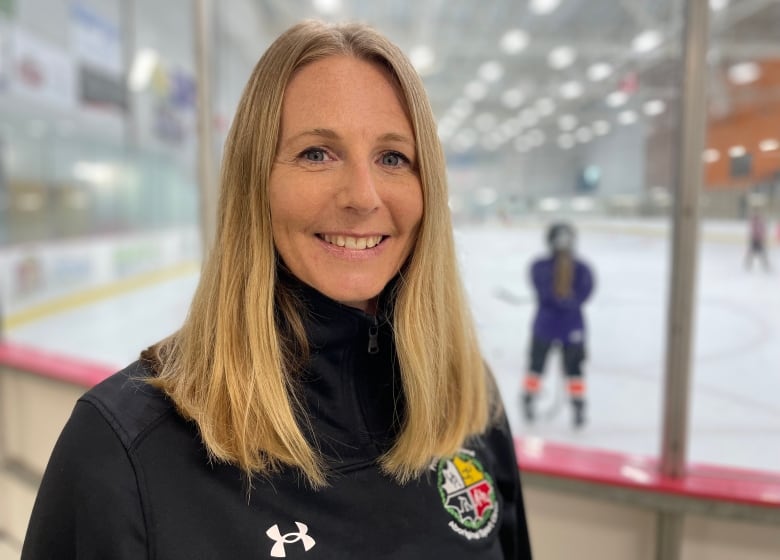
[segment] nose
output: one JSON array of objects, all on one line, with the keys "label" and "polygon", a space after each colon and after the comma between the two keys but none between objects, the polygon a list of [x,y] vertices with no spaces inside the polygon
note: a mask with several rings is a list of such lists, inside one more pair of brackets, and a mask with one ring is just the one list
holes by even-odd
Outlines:
[{"label": "nose", "polygon": [[381,200],[377,187],[377,179],[370,163],[358,162],[353,162],[346,167],[336,199],[340,207],[362,214],[371,213],[381,205]]}]

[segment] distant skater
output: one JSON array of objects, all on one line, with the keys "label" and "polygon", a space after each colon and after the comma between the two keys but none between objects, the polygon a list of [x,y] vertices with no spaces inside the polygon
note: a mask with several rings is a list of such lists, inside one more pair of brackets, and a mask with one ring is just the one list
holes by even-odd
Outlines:
[{"label": "distant skater", "polygon": [[764,270],[768,272],[770,269],[766,245],[767,239],[767,225],[762,214],[759,209],[753,209],[749,219],[749,239],[748,248],[745,259],[745,266],[747,270],[751,270],[754,257],[760,258],[763,264]]},{"label": "distant skater", "polygon": [[575,428],[585,424],[585,387],[582,366],[586,356],[586,345],[585,328],[582,307],[592,293],[594,281],[590,267],[574,255],[575,231],[571,224],[559,223],[551,226],[547,233],[547,241],[550,251],[549,255],[534,262],[531,268],[531,277],[537,300],[537,310],[534,318],[528,370],[524,379],[522,401],[525,418],[530,422],[535,419],[535,400],[539,391],[547,357],[552,346],[560,347],[567,381],[567,390],[573,409],[573,421]]}]

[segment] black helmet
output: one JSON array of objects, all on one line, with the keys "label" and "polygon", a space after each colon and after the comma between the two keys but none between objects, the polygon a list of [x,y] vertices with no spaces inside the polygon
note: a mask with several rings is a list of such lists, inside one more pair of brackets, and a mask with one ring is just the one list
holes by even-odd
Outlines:
[{"label": "black helmet", "polygon": [[552,224],[548,229],[547,234],[547,242],[550,249],[554,252],[573,252],[576,234],[573,226],[567,223],[561,222]]}]

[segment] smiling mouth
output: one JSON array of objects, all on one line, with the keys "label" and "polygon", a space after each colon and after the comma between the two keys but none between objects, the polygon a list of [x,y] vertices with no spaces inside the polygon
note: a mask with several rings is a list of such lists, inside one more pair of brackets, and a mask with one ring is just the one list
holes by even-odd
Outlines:
[{"label": "smiling mouth", "polygon": [[361,237],[357,237],[337,235],[318,234],[317,237],[330,244],[348,249],[359,250],[370,249],[375,247],[382,242],[385,237],[380,235]]}]

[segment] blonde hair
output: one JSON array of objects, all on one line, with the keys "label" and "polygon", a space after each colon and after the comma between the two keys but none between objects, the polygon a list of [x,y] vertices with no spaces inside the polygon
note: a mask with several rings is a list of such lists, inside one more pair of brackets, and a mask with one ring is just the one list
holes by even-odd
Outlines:
[{"label": "blonde hair", "polygon": [[448,206],[444,158],[432,112],[420,78],[400,49],[371,28],[360,24],[329,25],[310,21],[292,26],[271,45],[255,67],[241,97],[224,150],[216,241],[206,260],[188,317],[179,331],[144,353],[154,361],[157,376],[150,381],[169,395],[183,416],[196,422],[211,458],[236,464],[249,474],[270,475],[284,466],[298,467],[314,488],[327,483],[327,468],[318,452],[306,438],[296,380],[308,350],[297,300],[277,279],[277,260],[271,230],[268,184],[279,136],[281,107],[286,84],[300,67],[328,56],[346,55],[373,62],[389,72],[407,109],[416,140],[424,210],[418,237],[394,291],[394,333],[406,405],[401,430],[393,447],[379,460],[383,470],[402,483],[422,473],[434,458],[455,453],[468,437],[484,432],[498,400],[479,351],[476,334],[459,276]]}]

